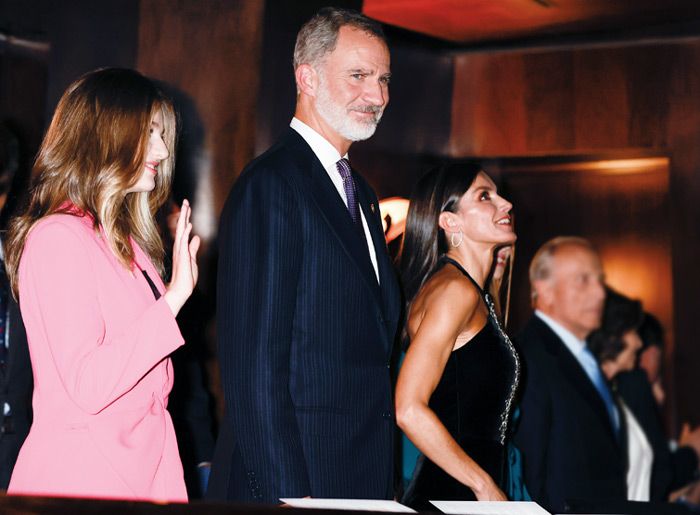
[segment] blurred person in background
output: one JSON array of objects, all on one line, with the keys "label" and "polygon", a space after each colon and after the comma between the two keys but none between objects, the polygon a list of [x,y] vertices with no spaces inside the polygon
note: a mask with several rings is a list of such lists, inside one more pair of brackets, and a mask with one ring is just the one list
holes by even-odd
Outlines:
[{"label": "blurred person in background", "polygon": [[638,365],[646,373],[648,381],[652,386],[653,393],[657,403],[661,407],[664,403],[666,394],[663,384],[663,365],[665,346],[665,333],[662,325],[656,317],[649,313],[645,313],[643,321],[638,331],[642,341],[642,348],[639,353]]},{"label": "blurred person in background", "polygon": [[534,314],[516,340],[524,359],[524,389],[520,404],[520,418],[514,441],[522,453],[526,485],[534,500],[555,513],[563,512],[579,502],[607,503],[626,500],[626,449],[621,440],[621,417],[608,384],[595,358],[586,344],[587,336],[600,326],[605,296],[602,263],[592,244],[581,237],[561,236],[550,240],[540,247],[531,261],[529,273]]},{"label": "blurred person in background", "polygon": [[[20,449],[28,433],[32,418],[31,401],[33,382],[31,365],[25,330],[18,305],[12,294],[4,265],[4,247],[0,246],[0,410],[0,489],[6,490]],[[24,186],[27,177],[16,177],[20,171],[20,142],[18,136],[9,124],[3,122],[0,126],[0,244],[4,244],[5,234],[14,201],[18,198],[18,186]]]},{"label": "blurred person in background", "polygon": [[[643,314],[641,303],[627,298],[610,289],[606,289],[606,297],[601,327],[588,336],[588,346],[596,357],[606,378],[612,384],[614,391],[618,374],[632,371],[636,364],[637,354],[643,345],[637,331],[642,321]],[[623,415],[627,450],[627,482],[628,500],[637,501],[649,501],[654,454],[649,437],[632,411],[623,400],[618,398],[617,401]]]},{"label": "blurred person in background", "polygon": [[[650,501],[666,501],[672,492],[687,485],[697,477],[698,461],[700,454],[700,428],[691,429],[688,423],[684,425],[677,445],[671,445],[668,433],[664,428],[658,403],[662,398],[658,393],[663,391],[660,370],[663,354],[664,331],[658,319],[649,313],[644,313],[639,326],[636,331],[641,339],[642,345],[638,355],[637,366],[631,371],[618,373],[615,382],[618,394],[632,412],[644,431],[652,448],[654,457],[651,474]],[[614,304],[631,302],[615,292],[609,291],[608,296]]]}]

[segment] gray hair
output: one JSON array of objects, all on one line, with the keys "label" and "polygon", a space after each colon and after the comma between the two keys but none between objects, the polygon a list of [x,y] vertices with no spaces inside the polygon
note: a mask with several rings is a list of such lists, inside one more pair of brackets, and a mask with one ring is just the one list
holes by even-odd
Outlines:
[{"label": "gray hair", "polygon": [[302,64],[318,65],[326,55],[335,49],[340,28],[344,26],[349,26],[365,32],[370,35],[377,38],[386,44],[386,38],[380,24],[357,11],[332,7],[324,7],[302,26],[297,36],[294,52],[293,65],[295,69]]},{"label": "gray hair", "polygon": [[573,246],[584,248],[594,253],[596,252],[591,242],[584,238],[576,236],[558,236],[548,241],[541,246],[535,254],[531,262],[529,269],[529,277],[531,289],[531,300],[534,302],[537,296],[534,286],[535,282],[545,280],[551,276],[553,267],[552,262],[555,255],[561,248]]}]

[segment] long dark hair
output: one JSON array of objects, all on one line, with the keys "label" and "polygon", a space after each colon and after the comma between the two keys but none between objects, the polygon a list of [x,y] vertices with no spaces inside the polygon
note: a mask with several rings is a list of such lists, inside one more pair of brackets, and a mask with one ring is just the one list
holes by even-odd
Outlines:
[{"label": "long dark hair", "polygon": [[445,233],[438,224],[440,214],[445,211],[456,213],[460,199],[469,188],[482,168],[477,162],[458,162],[456,163],[444,163],[431,169],[418,181],[411,195],[399,262],[406,303],[410,305],[418,292],[427,279],[434,271],[440,256],[448,250],[447,239]]}]

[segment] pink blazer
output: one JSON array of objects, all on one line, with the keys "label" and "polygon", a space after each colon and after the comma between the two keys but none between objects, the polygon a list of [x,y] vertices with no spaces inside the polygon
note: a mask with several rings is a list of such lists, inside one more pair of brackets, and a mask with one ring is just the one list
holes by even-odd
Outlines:
[{"label": "pink blazer", "polygon": [[[162,297],[157,301],[138,267],[132,274],[120,264],[103,238],[94,232],[90,217],[56,214],[44,218],[30,230],[19,266],[20,307],[26,328],[34,376],[33,424],[19,455],[7,493],[20,494],[174,501],[187,501],[182,468],[172,422],[166,407],[173,380],[172,364],[168,356],[184,342],[173,315]],[[151,262],[137,245],[133,243],[137,265],[148,273],[162,293],[165,287]]]}]

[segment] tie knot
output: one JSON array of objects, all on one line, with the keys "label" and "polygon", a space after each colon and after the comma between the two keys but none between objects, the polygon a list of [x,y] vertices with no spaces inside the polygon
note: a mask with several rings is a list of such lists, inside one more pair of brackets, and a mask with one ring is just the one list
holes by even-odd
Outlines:
[{"label": "tie knot", "polygon": [[337,169],[341,176],[344,180],[351,177],[351,170],[349,162],[346,158],[342,158],[336,162]]}]

